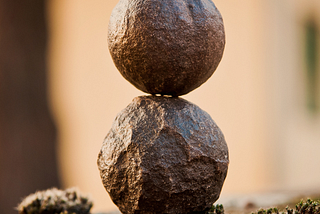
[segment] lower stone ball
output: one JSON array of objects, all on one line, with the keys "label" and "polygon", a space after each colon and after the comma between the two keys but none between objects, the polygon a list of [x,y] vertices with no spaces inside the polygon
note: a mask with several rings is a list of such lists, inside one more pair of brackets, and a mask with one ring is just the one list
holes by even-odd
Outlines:
[{"label": "lower stone ball", "polygon": [[138,213],[142,214],[153,213],[205,213],[219,197],[227,172],[229,162],[228,157],[228,149],[223,134],[208,114],[195,105],[183,99],[179,98],[148,96],[136,97],[123,111],[118,114],[112,126],[103,143],[98,159],[98,165],[103,184],[113,201],[119,208],[122,213]]}]

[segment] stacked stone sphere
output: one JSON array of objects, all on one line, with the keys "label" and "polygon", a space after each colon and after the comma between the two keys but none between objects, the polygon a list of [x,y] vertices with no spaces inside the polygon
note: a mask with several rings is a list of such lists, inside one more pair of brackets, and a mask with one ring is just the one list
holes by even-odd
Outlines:
[{"label": "stacked stone sphere", "polygon": [[215,71],[221,59],[225,44],[225,38],[223,22],[221,15],[211,0],[120,0],[114,9],[110,19],[108,37],[109,50],[116,66],[125,79],[141,90],[152,95],[137,97],[122,111],[118,114],[111,128],[104,141],[98,157],[98,165],[103,184],[113,201],[119,208],[121,212],[129,214],[138,213],[142,214],[153,213],[205,213],[219,197],[227,172],[229,162],[227,146],[223,134],[208,114],[197,106],[177,96],[186,94],[203,84]]}]

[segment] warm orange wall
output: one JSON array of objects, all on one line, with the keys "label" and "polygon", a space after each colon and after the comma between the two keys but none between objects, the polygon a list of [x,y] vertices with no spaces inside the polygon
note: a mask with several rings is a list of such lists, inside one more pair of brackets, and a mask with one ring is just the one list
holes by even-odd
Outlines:
[{"label": "warm orange wall", "polygon": [[51,90],[53,107],[59,128],[59,149],[62,178],[65,187],[78,186],[84,192],[92,193],[95,203],[95,210],[105,210],[116,209],[105,191],[100,179],[97,167],[96,160],[102,142],[117,112],[129,103],[132,97],[136,96],[140,93],[126,83],[114,67],[108,52],[106,42],[106,33],[108,20],[112,9],[116,2],[108,0],[96,0],[92,1],[82,0],[52,0],[49,5],[51,21],[51,39],[50,50]]},{"label": "warm orange wall", "polygon": [[[307,1],[299,0],[292,1],[288,0],[277,1],[273,0],[270,5],[271,8],[268,19],[269,31],[269,48],[270,54],[268,62],[270,84],[270,101],[272,104],[269,109],[269,117],[273,120],[269,130],[277,144],[277,150],[273,150],[276,155],[271,156],[276,160],[277,172],[277,185],[283,189],[298,190],[305,192],[319,189],[320,183],[320,171],[316,170],[320,164],[320,157],[318,154],[320,150],[320,112],[314,114],[309,111],[307,105],[307,76],[305,54],[305,23],[310,16],[314,16],[320,29],[320,1],[314,0]],[[320,84],[320,74],[317,81],[319,86]],[[320,35],[318,35],[318,41],[320,41]],[[317,60],[320,61],[320,55]],[[320,67],[317,72],[320,73]],[[320,96],[320,87],[318,89]]]}]

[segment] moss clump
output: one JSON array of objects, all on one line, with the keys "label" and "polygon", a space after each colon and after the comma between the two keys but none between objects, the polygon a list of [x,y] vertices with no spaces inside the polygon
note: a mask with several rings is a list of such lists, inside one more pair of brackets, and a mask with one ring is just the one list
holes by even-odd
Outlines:
[{"label": "moss clump", "polygon": [[[295,209],[290,208],[287,206],[285,211],[282,211],[281,214],[320,214],[320,202],[319,200],[315,201],[311,199],[307,199],[305,202],[302,200],[298,203],[296,204]],[[261,209],[256,212],[255,212],[251,214],[279,214],[279,210],[276,208],[271,208],[267,209]]]},{"label": "moss clump", "polygon": [[80,195],[79,191],[75,188],[71,188],[64,191],[56,189],[57,188],[53,188],[43,191],[39,191],[24,198],[22,202],[18,205],[17,209],[20,214],[89,214],[91,209],[94,203],[87,197]]},{"label": "moss clump", "polygon": [[279,214],[279,212],[278,208],[274,207],[274,208],[264,209],[260,209],[256,212],[251,214]]}]

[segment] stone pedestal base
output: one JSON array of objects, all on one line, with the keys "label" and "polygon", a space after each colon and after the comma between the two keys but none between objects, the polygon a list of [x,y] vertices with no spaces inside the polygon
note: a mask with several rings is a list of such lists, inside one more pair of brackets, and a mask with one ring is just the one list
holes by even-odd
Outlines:
[{"label": "stone pedestal base", "polygon": [[107,191],[122,213],[138,213],[142,214],[153,213],[205,213],[219,197],[221,189],[227,173],[228,165],[228,149],[223,134],[208,114],[195,105],[181,98],[171,98],[151,96],[142,96],[134,99],[116,118],[104,142],[98,157],[98,165],[103,183]]}]

